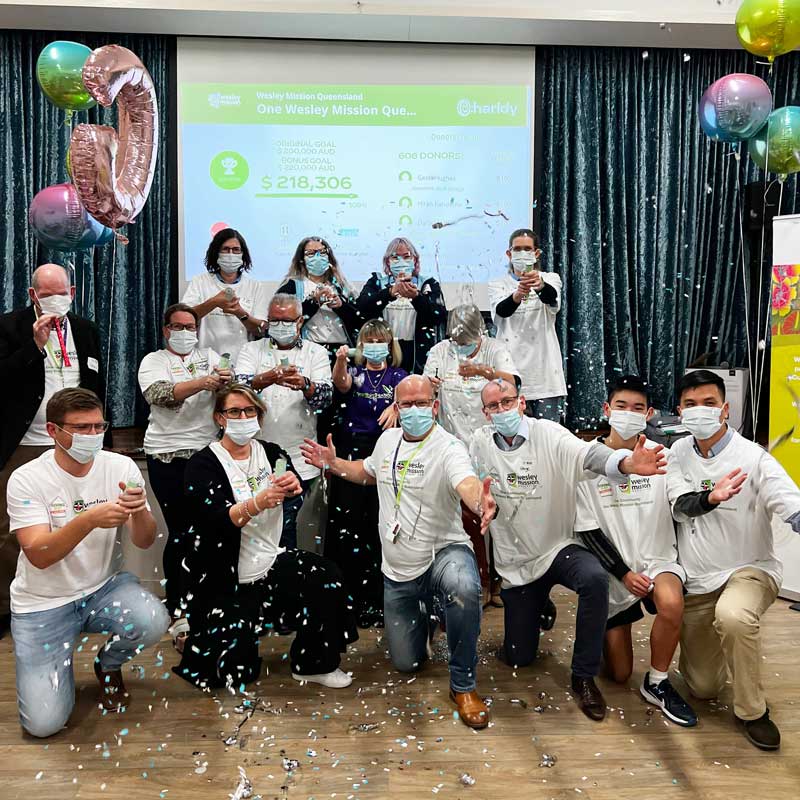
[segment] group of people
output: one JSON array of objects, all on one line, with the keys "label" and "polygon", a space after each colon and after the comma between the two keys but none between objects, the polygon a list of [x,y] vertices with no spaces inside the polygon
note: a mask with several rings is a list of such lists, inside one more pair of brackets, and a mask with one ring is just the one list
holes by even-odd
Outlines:
[{"label": "group of people", "polygon": [[[405,238],[391,242],[382,264],[357,297],[325,239],[308,237],[296,249],[286,280],[272,298],[246,274],[253,262],[242,234],[226,228],[209,245],[204,273],[164,315],[164,348],[144,357],[137,377],[151,412],[144,442],[150,486],[165,518],[163,603],[120,568],[122,535],[139,548],[151,547],[158,533],[142,475],[133,460],[108,450],[100,349],[95,327],[69,311],[74,291],[63,268],[47,264],[34,271],[29,306],[0,317],[0,360],[20,381],[5,401],[7,423],[0,437],[0,489],[7,500],[0,527],[0,592],[10,587],[10,625],[14,638],[21,726],[35,736],[51,736],[67,723],[74,701],[72,653],[82,631],[110,635],[94,663],[104,710],[130,704],[120,666],[169,630],[181,659],[174,672],[204,690],[245,685],[260,675],[259,638],[269,633],[293,635],[289,658],[294,679],[344,689],[354,677],[341,669],[341,656],[364,628],[382,626],[394,668],[407,673],[422,669],[440,628],[448,639],[451,699],[466,726],[485,729],[491,714],[477,690],[477,650],[482,610],[489,603],[504,609],[504,639],[496,657],[516,669],[534,662],[541,630],[553,628],[557,612],[548,595],[557,583],[578,593],[570,687],[582,712],[597,722],[607,714],[597,675],[623,683],[633,674],[632,625],[647,611],[655,616],[650,635],[650,663],[640,683],[641,696],[677,725],[694,726],[698,716],[670,680],[669,669],[679,642],[681,675],[694,697],[714,698],[732,677],[735,716],[752,744],[776,750],[781,740],[763,691],[760,620],[777,596],[782,576],[771,536],[773,513],[800,531],[800,491],[772,456],[728,426],[724,382],[707,370],[688,373],[678,387],[679,410],[688,434],[668,452],[642,435],[652,412],[647,382],[629,375],[612,382],[603,409],[611,432],[586,442],[559,424],[567,391],[555,328],[562,286],[557,274],[539,270],[540,251],[534,231],[520,228],[509,237],[507,275],[489,285],[493,337],[480,310],[472,304],[446,309],[439,283],[421,273],[419,253]],[[316,485],[327,503],[323,556],[298,547],[297,517]]]}]

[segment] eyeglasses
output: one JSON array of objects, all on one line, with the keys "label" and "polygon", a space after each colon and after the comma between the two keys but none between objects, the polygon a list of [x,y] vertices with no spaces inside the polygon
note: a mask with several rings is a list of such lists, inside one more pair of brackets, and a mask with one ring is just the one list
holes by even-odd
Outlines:
[{"label": "eyeglasses", "polygon": [[304,257],[311,257],[318,253],[322,255],[329,255],[328,249],[323,247],[323,248],[315,250],[304,250]]},{"label": "eyeglasses", "polygon": [[426,400],[408,401],[398,402],[399,409],[403,410],[407,410],[413,407],[422,408],[431,408],[435,400],[431,399],[424,399]]},{"label": "eyeglasses", "polygon": [[257,417],[259,409],[255,406],[252,405],[248,406],[223,409],[220,413],[228,419],[241,419],[242,417],[251,418]]},{"label": "eyeglasses", "polygon": [[76,424],[66,423],[62,425],[55,425],[62,430],[69,433],[75,433],[81,435],[89,435],[95,433],[105,433],[108,429],[110,424],[107,420],[99,423]]},{"label": "eyeglasses", "polygon": [[519,402],[519,395],[516,396],[503,398],[501,401],[488,404],[484,406],[484,409],[491,414],[497,413],[501,410],[506,411],[516,408]]},{"label": "eyeglasses", "polygon": [[412,258],[411,253],[399,254],[401,253],[393,253],[389,255],[389,260],[403,260]]},{"label": "eyeglasses", "polygon": [[295,318],[290,320],[288,320],[271,318],[267,319],[270,324],[277,323],[284,323],[295,324],[303,317],[299,316]]},{"label": "eyeglasses", "polygon": [[186,324],[170,323],[165,326],[170,330],[176,332],[186,331],[195,332],[197,331],[197,324]]},{"label": "eyeglasses", "polygon": [[240,255],[244,252],[241,247],[236,246],[234,247],[222,247],[220,252],[226,254],[232,254]]}]

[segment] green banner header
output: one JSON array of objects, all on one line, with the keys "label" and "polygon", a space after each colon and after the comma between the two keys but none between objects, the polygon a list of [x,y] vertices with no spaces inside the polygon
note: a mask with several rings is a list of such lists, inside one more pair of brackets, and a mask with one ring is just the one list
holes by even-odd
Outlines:
[{"label": "green banner header", "polygon": [[527,86],[482,86],[320,85],[188,83],[181,86],[181,119],[182,123],[215,124],[431,126],[462,126],[523,127],[528,125],[529,102]]}]

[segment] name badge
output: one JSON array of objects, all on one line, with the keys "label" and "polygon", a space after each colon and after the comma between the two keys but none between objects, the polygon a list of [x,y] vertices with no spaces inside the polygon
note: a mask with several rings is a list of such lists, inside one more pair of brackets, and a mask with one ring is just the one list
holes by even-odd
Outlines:
[{"label": "name badge", "polygon": [[97,359],[92,357],[87,357],[87,368],[95,372],[99,372],[99,363]]}]

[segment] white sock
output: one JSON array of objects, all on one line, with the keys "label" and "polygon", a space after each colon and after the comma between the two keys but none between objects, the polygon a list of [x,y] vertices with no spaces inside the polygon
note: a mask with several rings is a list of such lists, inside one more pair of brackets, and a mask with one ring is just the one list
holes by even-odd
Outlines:
[{"label": "white sock", "polygon": [[655,669],[651,664],[649,671],[649,679],[651,684],[657,686],[664,680],[668,678],[668,672],[662,672]]}]

